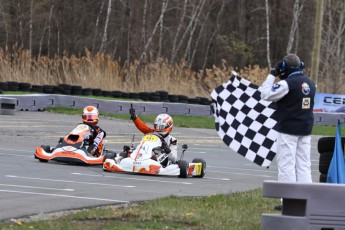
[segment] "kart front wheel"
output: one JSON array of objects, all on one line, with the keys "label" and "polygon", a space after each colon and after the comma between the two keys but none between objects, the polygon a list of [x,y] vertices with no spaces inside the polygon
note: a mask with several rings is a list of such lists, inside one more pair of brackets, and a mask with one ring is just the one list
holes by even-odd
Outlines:
[{"label": "kart front wheel", "polygon": [[37,159],[41,162],[45,162],[44,163],[48,162],[48,160],[42,159]]},{"label": "kart front wheel", "polygon": [[177,177],[182,178],[186,178],[188,177],[189,163],[187,161],[183,160],[179,160],[177,163],[178,167],[179,165],[180,171],[180,175]]},{"label": "kart front wheel", "polygon": [[201,167],[201,174],[196,176],[192,176],[195,177],[200,178],[204,177],[204,176],[206,172],[206,164],[205,160],[204,160],[200,158],[197,158],[193,159],[192,163],[201,163],[202,167],[201,165],[202,169]]}]

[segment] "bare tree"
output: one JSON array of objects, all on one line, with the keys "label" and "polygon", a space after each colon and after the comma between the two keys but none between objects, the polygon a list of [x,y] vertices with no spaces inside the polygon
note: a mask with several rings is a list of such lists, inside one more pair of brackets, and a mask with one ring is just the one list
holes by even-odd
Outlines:
[{"label": "bare tree", "polygon": [[21,9],[20,0],[17,0],[17,7],[19,22],[19,32],[20,44],[20,48],[23,49],[24,47],[23,36],[23,32],[22,17],[22,12],[21,12],[22,10]]},{"label": "bare tree", "polygon": [[104,52],[106,43],[107,41],[107,34],[109,19],[111,13],[112,5],[112,0],[109,0],[108,3],[108,7],[106,19],[104,27],[103,35],[102,40],[99,51],[100,53]]},{"label": "bare tree", "polygon": [[185,52],[184,59],[187,60],[187,56],[191,51],[191,45],[194,33],[198,25],[200,15],[204,6],[206,0],[202,0],[204,1],[199,2],[199,8],[195,18],[193,19],[194,21],[194,25],[190,31],[190,35]]},{"label": "bare tree", "polygon": [[345,35],[345,20],[344,16],[345,12],[345,4],[342,0],[333,1],[327,0],[327,6],[326,10],[327,18],[326,16],[327,25],[324,34],[325,34],[322,46],[323,53],[320,61],[322,65],[321,72],[322,76],[323,90],[328,92],[335,93],[341,93],[344,87],[343,86],[345,82],[344,77],[344,68],[345,50],[343,38]]},{"label": "bare tree", "polygon": [[195,43],[193,51],[191,57],[189,61],[189,68],[192,68],[193,62],[194,64],[195,54],[196,54],[199,42],[200,41],[202,36],[204,32],[204,29],[208,20],[210,14],[212,9],[213,3],[214,1],[212,0],[211,7],[209,7],[209,9],[207,13],[203,23],[199,31],[199,33]]},{"label": "bare tree", "polygon": [[95,27],[94,37],[92,46],[92,50],[91,51],[93,55],[94,52],[96,39],[98,35],[98,31],[99,21],[101,15],[104,7],[105,0],[103,0],[101,5],[99,13],[96,20]]},{"label": "bare tree", "polygon": [[324,1],[322,0],[318,0],[320,1],[317,1],[317,10],[315,18],[315,24],[314,41],[312,53],[312,59],[311,78],[317,86],[318,82],[318,76],[320,57],[321,37],[322,29],[323,17],[323,13]]},{"label": "bare tree", "polygon": [[50,57],[50,49],[51,33],[51,19],[53,11],[54,5],[52,5],[50,9],[50,13],[48,23],[48,34],[47,49],[47,56]]},{"label": "bare tree", "polygon": [[303,1],[302,1],[301,5],[299,0],[295,0],[294,6],[293,9],[293,19],[290,31],[288,43],[286,51],[286,54],[292,53],[291,52],[294,41],[296,32],[298,28],[298,22],[301,12],[303,8]]},{"label": "bare tree", "polygon": [[161,57],[162,48],[163,32],[164,13],[169,1],[167,0],[163,0],[162,4],[162,8],[161,10],[162,14],[161,14],[159,26],[160,26],[159,40],[158,47],[157,57],[157,61],[160,61]]},{"label": "bare tree", "polygon": [[170,61],[171,65],[173,63],[176,56],[177,51],[176,46],[179,35],[180,37],[180,32],[183,25],[183,23],[186,13],[187,6],[188,0],[185,0],[184,3],[183,12],[178,26],[175,35],[172,46]]},{"label": "bare tree", "polygon": [[[147,19],[146,21],[147,14],[147,10],[148,0],[145,0],[144,5],[143,11],[142,24],[142,37],[144,46],[146,44],[147,30]],[[163,4],[162,5],[163,7]]]},{"label": "bare tree", "polygon": [[33,27],[33,0],[31,0],[30,3],[30,14],[29,29],[29,46],[30,58],[32,55],[32,43]]},{"label": "bare tree", "polygon": [[152,41],[153,37],[156,33],[156,31],[157,29],[164,17],[164,14],[167,8],[168,2],[165,3],[167,4],[163,4],[160,16],[157,22],[156,23],[154,28],[146,44],[145,45],[144,50],[141,55],[140,60],[142,61],[146,55],[146,54],[148,50],[148,48]]},{"label": "bare tree", "polygon": [[0,9],[3,20],[4,27],[5,31],[5,51],[9,50],[8,49],[9,34],[8,29],[8,25],[7,20],[5,14],[4,3],[1,3],[0,1],[1,6],[0,4]]},{"label": "bare tree", "polygon": [[216,27],[211,36],[208,42],[208,44],[205,53],[203,65],[202,67],[203,71],[203,79],[205,76],[205,71],[204,71],[206,67],[209,50],[212,42],[214,38],[218,32],[220,25],[220,20],[222,13],[223,15],[224,8],[226,3],[224,2],[227,2],[223,0],[221,6],[221,7],[218,13],[216,21]]},{"label": "bare tree", "polygon": [[190,15],[190,20],[188,25],[180,40],[179,44],[176,46],[176,50],[174,51],[172,51],[172,54],[175,55],[171,57],[171,63],[174,63],[177,55],[178,50],[180,49],[185,40],[185,39],[192,28],[194,22],[200,9],[202,4],[199,4],[197,8],[194,8],[191,17]]},{"label": "bare tree", "polygon": [[271,68],[270,51],[270,29],[269,12],[269,7],[268,0],[265,0],[266,17],[266,48],[267,62],[269,70]]}]

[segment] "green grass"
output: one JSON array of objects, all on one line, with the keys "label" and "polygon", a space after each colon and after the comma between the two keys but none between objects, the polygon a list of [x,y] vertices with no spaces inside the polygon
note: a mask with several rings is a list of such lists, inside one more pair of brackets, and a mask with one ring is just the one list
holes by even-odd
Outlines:
[{"label": "green grass", "polygon": [[280,200],[269,198],[263,198],[261,189],[256,189],[246,192],[241,192],[222,195],[213,195],[206,197],[196,197],[180,198],[173,196],[146,202],[136,205],[131,205],[125,208],[111,206],[78,211],[55,220],[39,221],[24,223],[20,222],[9,224],[8,223],[0,225],[0,229],[59,229],[63,230],[74,229],[122,229],[126,230],[135,229],[214,229],[224,230],[233,229],[243,230],[260,229],[261,213],[273,213],[273,206],[277,204]]},{"label": "green grass", "polygon": [[[173,117],[174,121],[174,125],[175,127],[198,128],[215,129],[214,118],[210,116],[183,116],[175,115],[171,117]],[[335,136],[336,128],[335,126],[314,126],[312,132],[313,135]],[[76,109],[60,107],[49,107],[46,111],[60,113],[76,115],[75,114],[81,115],[81,109]],[[109,117],[117,119],[121,119],[128,120],[130,116],[129,114],[113,114],[100,112],[101,116]],[[154,115],[140,115],[140,119],[148,123],[152,123],[156,116]],[[342,133],[345,133],[345,128],[342,126]]]},{"label": "green grass", "polygon": [[[200,116],[186,116],[174,115],[173,118],[175,127],[199,128],[215,129],[215,126],[213,117],[209,116],[210,117]],[[81,109],[68,108],[60,107],[48,107],[46,110],[50,112],[60,113],[72,115],[81,115],[82,111]],[[106,117],[112,117],[110,118],[129,120],[130,118],[129,112],[128,114],[115,114],[100,112],[100,115]],[[148,123],[153,123],[154,119],[155,119],[156,115],[140,115],[140,119]]]}]

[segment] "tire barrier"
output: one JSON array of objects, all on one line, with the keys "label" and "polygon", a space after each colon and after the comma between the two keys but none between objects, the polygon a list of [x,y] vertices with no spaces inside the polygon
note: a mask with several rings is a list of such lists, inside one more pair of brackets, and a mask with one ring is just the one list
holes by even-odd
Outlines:
[{"label": "tire barrier", "polygon": [[[319,182],[321,182],[325,183],[327,178],[328,170],[333,156],[335,144],[335,137],[322,137],[318,140],[318,144],[317,148],[320,155],[319,156],[319,166],[320,178]],[[341,145],[344,152],[345,137],[342,137],[341,140],[342,144]]]},{"label": "tire barrier", "polygon": [[277,198],[282,198],[283,205],[281,214],[262,214],[261,219],[261,228],[266,230],[287,229],[311,229],[315,230],[330,229],[336,230],[345,229],[345,212],[343,211],[345,204],[344,193],[345,189],[345,185],[341,184],[305,183],[286,183],[275,181],[264,181],[263,186],[263,196]]},{"label": "tire barrier", "polygon": [[131,101],[117,100],[107,100],[88,98],[80,97],[71,95],[37,94],[32,94],[28,95],[11,95],[17,101],[16,110],[23,111],[42,111],[49,107],[53,107],[82,108],[88,105],[95,105],[101,112],[119,114],[127,114],[131,105],[132,104],[138,114],[147,115],[155,115],[159,113],[168,113],[171,115],[211,116],[211,110],[209,105],[190,104],[166,102],[151,102],[139,101],[135,99]]},{"label": "tire barrier", "polygon": [[39,93],[52,94],[74,95],[95,96],[101,96],[118,98],[135,99],[140,99],[145,101],[149,101],[182,103],[197,104],[206,105],[210,105],[211,102],[209,98],[202,97],[190,98],[186,96],[182,95],[170,95],[167,91],[145,92],[131,92],[113,91],[109,91],[103,90],[99,88],[83,88],[77,85],[62,84],[56,85],[32,85],[29,83],[20,83],[12,81],[6,82],[0,82],[0,91],[19,91]]},{"label": "tire barrier", "polygon": [[0,115],[13,115],[15,114],[16,104],[17,100],[15,98],[1,97],[0,98]]}]

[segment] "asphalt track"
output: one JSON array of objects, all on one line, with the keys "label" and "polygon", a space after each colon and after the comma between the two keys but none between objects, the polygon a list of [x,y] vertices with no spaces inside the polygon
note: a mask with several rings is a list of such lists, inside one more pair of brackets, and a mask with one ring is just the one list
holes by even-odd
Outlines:
[{"label": "asphalt track", "polygon": [[[64,164],[56,162],[40,163],[34,156],[35,147],[44,144],[55,146],[59,138],[67,134],[74,126],[80,122],[80,116],[74,115],[55,114],[46,112],[17,112],[13,115],[0,115],[0,221],[28,216],[36,214],[106,205],[121,204],[154,199],[171,195],[180,196],[205,196],[215,194],[224,194],[239,191],[244,191],[261,187],[264,180],[275,180],[277,175],[275,161],[269,169],[255,165],[227,148],[220,140],[215,130],[203,129],[174,128],[173,133],[179,142],[179,155],[183,144],[189,144],[184,159],[190,162],[194,157],[203,158],[207,163],[207,170],[204,178],[189,178],[183,179],[175,177],[140,175],[104,172],[100,166],[80,166]],[[107,149],[120,151],[125,144],[129,145],[134,134],[136,144],[142,137],[130,120],[126,121],[105,118],[101,117],[99,124],[107,133]],[[312,139],[312,172],[315,183],[319,180],[318,165],[317,141],[319,137],[315,136]]]}]

